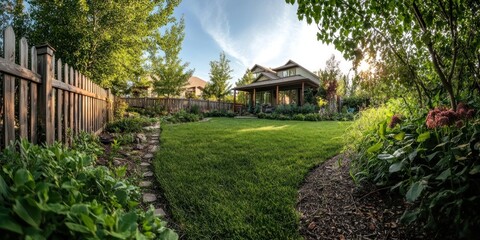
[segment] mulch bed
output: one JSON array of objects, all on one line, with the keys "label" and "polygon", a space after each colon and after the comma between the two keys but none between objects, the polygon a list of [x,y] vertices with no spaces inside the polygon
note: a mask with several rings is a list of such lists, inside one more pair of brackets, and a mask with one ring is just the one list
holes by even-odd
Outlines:
[{"label": "mulch bed", "polygon": [[393,196],[385,189],[378,189],[374,186],[365,185],[357,186],[353,181],[349,173],[350,160],[342,155],[339,155],[318,166],[309,173],[300,189],[296,208],[301,214],[299,233],[306,239],[426,239],[427,235],[421,229],[421,224],[405,226],[401,224],[399,220],[403,213],[409,206],[400,196]]}]

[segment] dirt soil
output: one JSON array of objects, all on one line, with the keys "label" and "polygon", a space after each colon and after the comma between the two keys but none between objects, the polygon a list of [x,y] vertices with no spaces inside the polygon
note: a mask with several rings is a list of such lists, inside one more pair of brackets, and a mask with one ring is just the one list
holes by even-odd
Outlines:
[{"label": "dirt soil", "polygon": [[299,233],[306,239],[425,239],[426,235],[421,229],[421,224],[406,226],[401,224],[399,220],[403,213],[409,206],[400,196],[393,196],[385,189],[378,189],[374,186],[357,186],[353,181],[349,173],[350,160],[343,155],[339,155],[318,166],[308,174],[299,192],[296,209],[301,215]]}]

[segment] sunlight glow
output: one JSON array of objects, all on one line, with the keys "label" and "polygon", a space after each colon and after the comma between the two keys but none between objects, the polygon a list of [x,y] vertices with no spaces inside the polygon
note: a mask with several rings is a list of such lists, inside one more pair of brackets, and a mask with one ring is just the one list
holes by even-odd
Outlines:
[{"label": "sunlight glow", "polygon": [[290,125],[285,125],[281,126],[268,126],[256,128],[254,128],[240,129],[239,132],[243,132],[264,131],[272,131],[281,130],[289,126]]}]

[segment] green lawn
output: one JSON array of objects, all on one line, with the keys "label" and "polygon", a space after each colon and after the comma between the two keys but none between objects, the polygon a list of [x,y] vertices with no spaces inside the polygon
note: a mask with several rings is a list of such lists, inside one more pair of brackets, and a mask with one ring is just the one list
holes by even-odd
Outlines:
[{"label": "green lawn", "polygon": [[342,135],[349,123],[341,122],[308,122],[217,118],[210,121],[177,125],[164,125],[161,137],[161,149],[156,155],[155,170],[160,184],[171,207],[174,220],[182,226],[189,239],[296,239],[300,238],[297,232],[298,216],[294,208],[296,200],[298,188],[307,172],[314,166],[338,153],[342,145]]}]

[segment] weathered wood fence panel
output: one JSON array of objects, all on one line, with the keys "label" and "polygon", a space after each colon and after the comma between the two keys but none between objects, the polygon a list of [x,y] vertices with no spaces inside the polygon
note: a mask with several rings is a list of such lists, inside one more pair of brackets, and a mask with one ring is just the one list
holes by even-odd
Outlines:
[{"label": "weathered wood fence panel", "polygon": [[0,95],[1,104],[0,115],[0,150],[16,139],[24,138],[34,143],[45,143],[50,144],[56,141],[71,144],[71,136],[83,131],[93,133],[99,133],[108,121],[112,120],[113,110],[113,96],[109,90],[100,87],[67,64],[63,64],[61,59],[55,60],[54,49],[48,45],[32,47],[29,52],[27,40],[22,37],[19,43],[19,59],[15,59],[16,43],[15,35],[12,28],[8,27],[4,32],[4,57],[0,56],[0,80],[2,81]]},{"label": "weathered wood fence panel", "polygon": [[169,109],[174,112],[181,110],[187,110],[194,106],[199,106],[200,111],[223,110],[229,110],[233,111],[233,103],[222,102],[205,100],[192,99],[172,98],[121,98],[131,107],[145,108],[156,107],[160,107],[165,109]]}]

